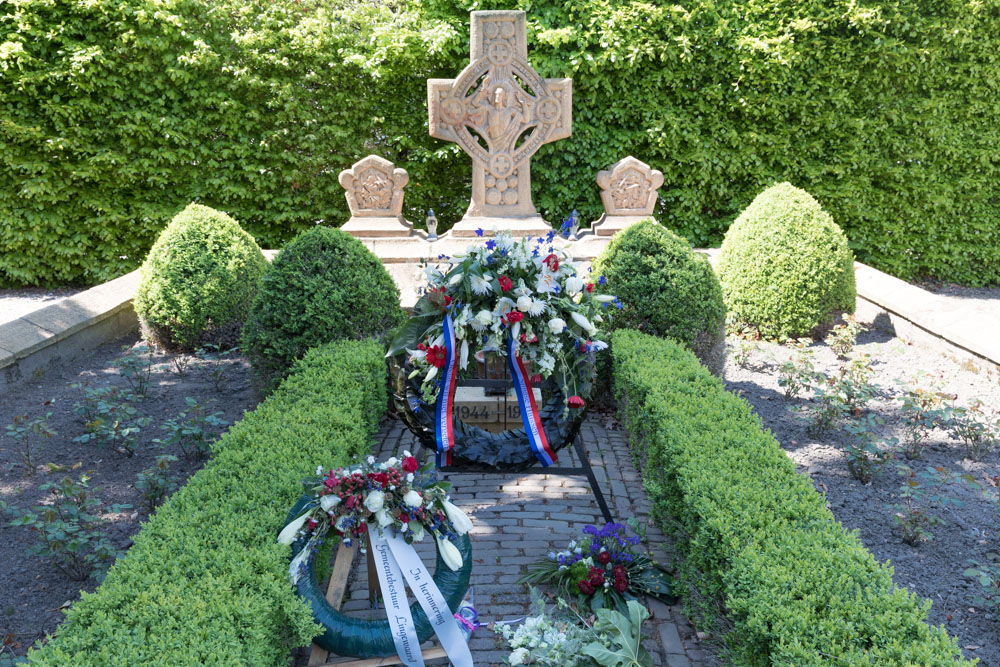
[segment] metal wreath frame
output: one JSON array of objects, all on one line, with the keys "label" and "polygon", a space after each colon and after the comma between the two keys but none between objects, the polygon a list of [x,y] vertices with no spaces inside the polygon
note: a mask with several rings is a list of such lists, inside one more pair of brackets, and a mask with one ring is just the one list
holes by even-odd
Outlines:
[{"label": "metal wreath frame", "polygon": [[[525,471],[537,464],[538,460],[531,448],[524,428],[509,429],[500,433],[492,433],[479,427],[465,423],[453,415],[453,423],[455,444],[450,468],[470,472]],[[395,408],[426,449],[433,452],[437,449],[434,413],[435,406],[427,404],[422,400],[418,378],[408,379],[412,368],[404,352],[388,359]],[[585,409],[565,409],[563,392],[556,383],[549,381],[541,386],[551,391],[550,396],[538,409],[548,444],[554,453],[575,441],[584,417]],[[503,381],[495,380],[466,380],[458,382],[458,386],[493,386]],[[587,357],[592,368],[595,360],[592,355]]]}]

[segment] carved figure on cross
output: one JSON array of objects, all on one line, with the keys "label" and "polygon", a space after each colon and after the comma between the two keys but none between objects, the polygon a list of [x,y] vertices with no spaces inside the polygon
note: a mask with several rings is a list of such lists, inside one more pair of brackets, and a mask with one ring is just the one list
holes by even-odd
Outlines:
[{"label": "carved figure on cross", "polygon": [[542,145],[571,135],[572,79],[541,79],[527,62],[525,13],[518,11],[473,11],[471,15],[470,62],[456,79],[429,79],[428,85],[429,131],[432,136],[457,143],[473,160],[473,182],[471,202],[463,220],[452,231],[458,235],[467,235],[478,225],[526,233],[549,229],[547,224],[541,219],[531,200],[530,159]]}]

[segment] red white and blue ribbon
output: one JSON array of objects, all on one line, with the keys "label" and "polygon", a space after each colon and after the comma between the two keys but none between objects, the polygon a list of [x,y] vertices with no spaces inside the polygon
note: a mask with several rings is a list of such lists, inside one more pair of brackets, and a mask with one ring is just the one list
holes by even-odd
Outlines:
[{"label": "red white and blue ribbon", "polygon": [[517,353],[515,337],[511,335],[508,340],[507,351],[508,363],[527,436],[532,449],[541,464],[546,467],[552,465],[556,460],[556,456],[549,446],[544,432],[540,415],[535,400],[530,380],[520,357]]},{"label": "red white and blue ribbon", "polygon": [[436,405],[435,419],[436,427],[436,463],[438,467],[452,465],[452,454],[454,447],[454,436],[452,416],[458,364],[457,355],[456,334],[450,313],[445,315],[444,324],[444,339],[446,350],[446,362],[443,370],[442,383]]}]

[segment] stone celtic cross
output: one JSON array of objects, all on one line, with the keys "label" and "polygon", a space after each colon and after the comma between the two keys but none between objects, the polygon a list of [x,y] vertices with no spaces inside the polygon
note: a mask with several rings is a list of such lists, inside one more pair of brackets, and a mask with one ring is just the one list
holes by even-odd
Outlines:
[{"label": "stone celtic cross", "polygon": [[472,235],[477,227],[506,229],[516,233],[535,233],[549,229],[531,202],[530,159],[542,144],[571,136],[572,79],[541,79],[527,62],[525,13],[521,11],[472,11],[471,15],[470,62],[456,79],[428,79],[429,129],[431,136],[456,143],[473,159],[472,201],[462,221],[451,232],[457,236]]}]

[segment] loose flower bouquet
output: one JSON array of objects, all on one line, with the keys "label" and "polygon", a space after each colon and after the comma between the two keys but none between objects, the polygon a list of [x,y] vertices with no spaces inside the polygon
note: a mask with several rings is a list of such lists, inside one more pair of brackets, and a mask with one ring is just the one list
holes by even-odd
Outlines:
[{"label": "loose flower bouquet", "polygon": [[641,542],[639,536],[628,536],[625,524],[610,523],[600,529],[588,524],[584,529],[584,537],[569,543],[567,551],[550,552],[546,560],[530,568],[520,583],[553,583],[563,594],[575,599],[580,605],[595,611],[607,606],[623,612],[627,609],[627,602],[642,594],[652,595],[669,603],[675,601],[670,591],[670,578],[667,572],[647,556],[633,549]]},{"label": "loose flower bouquet", "polygon": [[291,544],[301,537],[308,537],[308,543],[293,560],[290,570],[293,582],[297,580],[309,558],[330,531],[341,537],[347,547],[367,533],[370,524],[381,530],[392,530],[402,535],[407,543],[423,540],[429,535],[436,539],[439,552],[450,569],[457,570],[463,566],[462,556],[451,540],[468,532],[472,525],[465,513],[451,503],[448,493],[450,483],[438,480],[432,459],[422,467],[410,453],[404,451],[402,460],[395,457],[379,463],[370,455],[360,464],[326,472],[320,467],[316,470],[317,481],[307,483],[308,492],[314,499],[301,514],[284,527],[277,538],[281,544]]},{"label": "loose flower bouquet", "polygon": [[466,253],[437,258],[447,265],[445,272],[431,266],[425,269],[428,286],[414,307],[414,315],[393,339],[388,356],[406,353],[413,370],[410,377],[421,377],[421,395],[426,404],[434,404],[439,390],[438,374],[447,364],[444,325],[445,315],[451,316],[455,331],[457,359],[460,371],[468,371],[470,358],[481,352],[503,357],[508,354],[507,342],[512,336],[517,354],[536,370],[532,383],[553,377],[563,392],[566,409],[583,408],[592,380],[586,355],[608,347],[599,337],[599,324],[609,317],[608,307],[623,307],[616,296],[602,293],[603,277],[591,281],[563,249],[552,246],[555,231],[543,237],[515,239],[501,231],[483,245],[470,245]]}]

